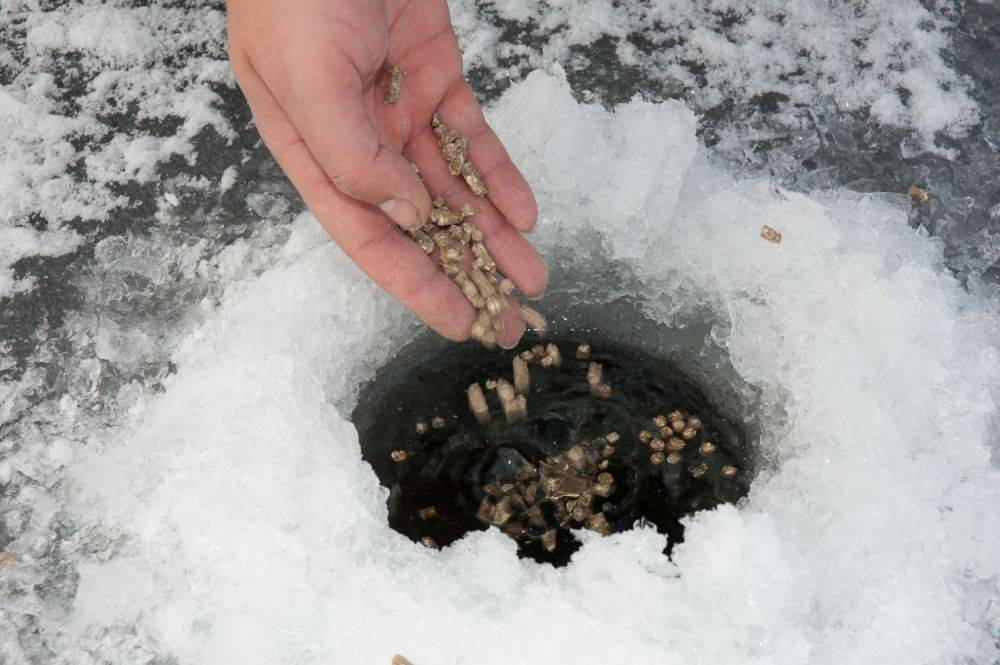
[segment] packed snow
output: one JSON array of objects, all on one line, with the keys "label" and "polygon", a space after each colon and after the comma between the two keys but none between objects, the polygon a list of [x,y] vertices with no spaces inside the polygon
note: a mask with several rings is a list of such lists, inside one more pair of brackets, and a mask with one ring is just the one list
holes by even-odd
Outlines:
[{"label": "packed snow", "polygon": [[[44,309],[27,338],[10,335],[0,350],[0,551],[0,647],[3,663],[385,663],[398,651],[418,665],[450,663],[988,663],[1000,658],[1000,479],[997,434],[999,312],[988,294],[958,280],[944,241],[912,222],[912,203],[900,194],[783,187],[784,177],[733,171],[727,158],[774,129],[716,124],[721,142],[708,149],[699,137],[715,107],[780,92],[780,132],[808,117],[858,112],[904,133],[917,152],[947,154],[980,117],[969,82],[948,63],[949,12],[908,1],[841,8],[825,3],[612,3],[462,3],[452,4],[470,74],[496,78],[489,118],[536,191],[541,219],[531,239],[557,267],[542,309],[625,299],[670,330],[707,330],[695,362],[708,392],[733,396],[732,408],[755,425],[756,476],[746,501],[693,516],[669,560],[663,536],[643,527],[603,539],[581,532],[585,544],[564,569],[517,559],[515,543],[495,530],[473,533],[442,551],[429,550],[388,529],[384,491],[361,456],[350,414],[360,385],[421,327],[346,260],[255,149],[238,144],[246,129],[230,118],[223,15],[217,6],[138,8],[86,3],[46,11],[24,2],[0,9],[0,25],[14,55],[0,55],[0,297]],[[607,42],[623,72],[635,70],[657,93],[613,100],[575,86],[594,64],[585,49]],[[77,256],[68,277],[76,298],[51,306],[51,275],[18,268],[33,260]],[[780,245],[759,237],[765,223],[784,234]],[[709,371],[720,353],[727,369]]]}]

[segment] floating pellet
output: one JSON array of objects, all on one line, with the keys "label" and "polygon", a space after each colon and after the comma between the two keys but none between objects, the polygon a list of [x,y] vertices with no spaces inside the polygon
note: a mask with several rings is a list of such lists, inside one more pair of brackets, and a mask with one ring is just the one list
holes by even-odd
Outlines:
[{"label": "floating pellet", "polygon": [[434,505],[418,510],[418,515],[421,520],[425,521],[436,518],[438,514],[435,506]]},{"label": "floating pellet", "polygon": [[591,349],[589,345],[585,344],[580,344],[576,350],[576,357],[581,360],[585,360],[589,359],[591,353]]},{"label": "floating pellet", "polygon": [[525,395],[517,395],[513,401],[509,412],[507,416],[508,423],[514,424],[522,422],[527,419],[527,401]]},{"label": "floating pellet", "polygon": [[667,418],[663,415],[656,415],[652,420],[653,425],[657,428],[664,428],[667,424]]},{"label": "floating pellet", "polygon": [[524,395],[527,393],[530,387],[530,376],[527,363],[519,356],[515,356],[512,361],[513,369],[513,384],[516,393]]},{"label": "floating pellet", "polygon": [[477,382],[470,385],[467,390],[467,394],[469,407],[479,425],[487,425],[490,421],[490,416],[488,406],[480,384]]},{"label": "floating pellet", "polygon": [[561,353],[556,345],[552,343],[548,343],[546,346],[546,357],[550,359],[553,366],[557,367],[561,366]]},{"label": "floating pellet", "polygon": [[617,432],[613,431],[608,433],[605,438],[608,443],[613,444],[617,443],[620,439],[620,435]]},{"label": "floating pellet", "polygon": [[578,470],[582,469],[585,463],[585,457],[583,449],[579,446],[571,446],[566,452],[566,456],[570,463]]},{"label": "floating pellet", "polygon": [[686,423],[682,420],[675,420],[671,422],[671,427],[673,431],[679,433],[686,429]]},{"label": "floating pellet", "polygon": [[587,382],[592,388],[595,387],[601,383],[603,376],[603,368],[601,364],[596,362],[592,362],[588,364],[587,377]]},{"label": "floating pellet", "polygon": [[516,393],[513,386],[506,379],[498,379],[497,381],[496,390],[498,398],[502,406],[514,399]]},{"label": "floating pellet", "polygon": [[682,430],[681,434],[682,438],[686,440],[690,440],[694,438],[697,434],[697,430],[691,427],[687,427]]},{"label": "floating pellet", "polygon": [[716,448],[715,444],[711,442],[705,441],[700,445],[699,450],[702,454],[711,454],[715,452]]},{"label": "floating pellet", "polygon": [[393,461],[398,463],[406,460],[408,456],[404,450],[395,450],[391,452],[390,456]]},{"label": "floating pellet", "polygon": [[418,421],[415,425],[415,431],[419,434],[423,434],[428,431],[428,427],[427,423],[422,421]]},{"label": "floating pellet", "polygon": [[436,429],[442,429],[445,425],[445,419],[440,416],[434,416],[431,421],[431,426]]},{"label": "floating pellet", "polygon": [[420,538],[420,543],[424,546],[430,549],[438,549],[438,546],[436,542],[433,538],[427,536]]},{"label": "floating pellet", "polygon": [[654,465],[658,465],[662,464],[665,459],[664,453],[660,452],[654,452],[650,457],[650,462]]},{"label": "floating pellet", "polygon": [[703,462],[692,469],[691,473],[693,477],[698,478],[704,475],[708,470],[708,465]]},{"label": "floating pellet", "polygon": [[656,437],[650,443],[650,448],[654,451],[660,452],[664,450],[666,445],[662,438]]},{"label": "floating pellet", "polygon": [[735,466],[726,464],[722,467],[721,472],[723,476],[728,477],[734,477],[737,473],[738,470]]},{"label": "floating pellet", "polygon": [[597,479],[597,483],[601,485],[611,485],[614,481],[612,475],[609,473],[605,472],[598,475]]},{"label": "floating pellet", "polygon": [[604,470],[608,468],[609,466],[609,460],[606,459],[601,461],[598,465],[598,469]]},{"label": "floating pellet", "polygon": [[667,442],[666,448],[668,452],[678,452],[684,449],[686,445],[685,441],[681,439],[676,437],[671,437]]},{"label": "floating pellet", "polygon": [[530,362],[534,360],[534,355],[531,350],[526,350],[519,354],[520,358],[526,362]]},{"label": "floating pellet", "polygon": [[388,80],[383,100],[385,104],[394,104],[398,102],[403,76],[403,69],[394,63],[388,69]]},{"label": "floating pellet", "polygon": [[639,441],[645,444],[647,444],[651,441],[653,437],[652,433],[646,430],[641,430],[638,436]]},{"label": "floating pellet", "polygon": [[683,420],[683,413],[679,410],[674,410],[666,416],[668,421],[672,422],[678,420]]},{"label": "floating pellet", "polygon": [[550,356],[546,355],[538,363],[545,369],[549,369],[554,366],[553,360]]},{"label": "floating pellet", "polygon": [[553,529],[542,534],[541,538],[541,542],[545,550],[552,553],[556,547],[557,532]]},{"label": "floating pellet", "polygon": [[666,461],[670,464],[677,464],[681,462],[682,458],[681,453],[673,452],[667,455]]},{"label": "floating pellet", "polygon": [[492,379],[489,379],[484,382],[484,384],[487,390],[495,390],[497,384],[496,380]]},{"label": "floating pellet", "polygon": [[702,425],[700,418],[695,417],[691,417],[687,419],[687,423],[688,427],[694,428],[696,430],[700,429]]},{"label": "floating pellet", "polygon": [[609,398],[612,394],[612,389],[610,385],[606,383],[602,383],[604,384],[599,385],[596,392],[596,396],[603,398]]},{"label": "floating pellet", "polygon": [[601,456],[606,458],[612,456],[615,451],[615,447],[609,444],[604,446],[601,451]]},{"label": "floating pellet", "polygon": [[523,319],[528,327],[534,330],[540,335],[544,335],[548,329],[548,324],[544,316],[532,308],[525,305],[521,305],[521,314]]}]

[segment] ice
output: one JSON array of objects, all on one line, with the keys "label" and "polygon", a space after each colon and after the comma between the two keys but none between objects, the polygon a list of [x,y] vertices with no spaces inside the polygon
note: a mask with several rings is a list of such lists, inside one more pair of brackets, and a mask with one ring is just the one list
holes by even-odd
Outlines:
[{"label": "ice", "polygon": [[[231,83],[231,73],[223,57],[224,13],[213,9],[139,8],[104,5],[80,5],[41,10],[32,3],[12,2],[0,10],[0,41],[4,50],[18,53],[5,69],[0,92],[0,227],[3,233],[18,233],[19,243],[0,243],[0,298],[31,288],[31,280],[15,280],[10,272],[17,261],[27,257],[63,255],[77,248],[84,239],[72,221],[104,222],[131,202],[119,186],[149,181],[160,175],[158,168],[177,157],[196,163],[195,137],[210,129],[227,141],[236,136],[220,109],[219,86]],[[178,123],[177,131],[163,131],[174,123]]]},{"label": "ice", "polygon": [[[937,142],[937,135],[963,137],[979,120],[979,110],[966,81],[945,59],[951,22],[947,7],[929,8],[914,0],[858,5],[815,1],[790,3],[773,0],[749,3],[729,0],[707,3],[685,1],[620,3],[609,0],[550,0],[542,3],[505,0],[501,2],[459,3],[461,20],[458,28],[468,69],[484,66],[493,71],[497,63],[523,69],[558,61],[575,76],[586,77],[588,67],[597,66],[587,49],[609,38],[621,64],[639,67],[657,95],[682,85],[688,97],[703,111],[711,111],[727,103],[746,109],[766,95],[776,96],[791,106],[809,106],[817,96],[834,97],[841,112],[865,112],[874,123],[911,132],[926,149],[954,156],[954,152]],[[484,38],[482,24],[490,25],[491,14],[530,39],[521,38],[516,46]],[[477,22],[464,17],[471,11],[483,18]]]},{"label": "ice", "polygon": [[[496,531],[471,534],[442,551],[428,550],[391,531],[386,524],[385,492],[360,456],[356,432],[347,419],[359,384],[419,328],[390,299],[371,285],[305,214],[265,272],[233,272],[216,308],[177,342],[162,393],[144,392],[115,426],[95,432],[70,461],[61,449],[49,463],[65,465],[59,492],[64,518],[93,529],[94,548],[68,549],[79,582],[68,608],[34,607],[42,637],[70,662],[112,662],[173,658],[179,663],[384,662],[397,650],[416,663],[908,663],[988,662],[996,656],[1000,531],[1000,475],[989,460],[998,386],[997,312],[965,291],[944,266],[940,243],[908,225],[906,211],[891,197],[836,191],[796,194],[763,179],[733,179],[698,144],[692,112],[680,103],[633,101],[611,110],[575,102],[561,71],[534,72],[502,97],[489,117],[536,189],[542,218],[533,238],[548,256],[565,257],[575,278],[552,285],[550,298],[582,289],[599,303],[613,287],[591,281],[608,270],[634,275],[645,314],[674,327],[709,322],[740,376],[757,391],[759,472],[744,503],[694,515],[672,561],[663,556],[663,537],[644,527],[607,538],[589,536],[569,567],[557,569],[516,558],[514,543]],[[251,247],[243,246],[217,262],[218,271],[233,271]],[[778,246],[758,237],[764,223],[785,234]]]}]

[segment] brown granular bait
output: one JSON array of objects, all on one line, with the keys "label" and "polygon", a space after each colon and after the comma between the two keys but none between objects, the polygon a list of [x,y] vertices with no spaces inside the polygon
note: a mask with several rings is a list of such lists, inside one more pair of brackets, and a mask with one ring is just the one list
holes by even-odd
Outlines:
[{"label": "brown granular bait", "polygon": [[[477,312],[470,329],[470,336],[489,349],[496,348],[496,334],[503,329],[501,314],[508,306],[508,300],[515,290],[514,282],[500,273],[495,261],[484,243],[484,234],[469,218],[475,215],[476,209],[470,204],[465,204],[457,209],[450,209],[440,195],[434,199],[428,222],[418,229],[411,229],[406,232],[429,257],[436,255],[440,270],[453,281]],[[432,120],[433,131],[437,135],[440,148],[452,175],[461,175],[475,195],[484,197],[487,193],[483,181],[467,158],[468,139],[441,121],[435,113]],[[530,308],[523,308],[521,313],[528,326],[542,332],[546,331],[547,323],[542,315]],[[390,77],[387,95],[392,88],[396,71],[401,83],[402,69],[390,67]],[[559,357],[555,356],[548,363],[558,365]]]},{"label": "brown granular bait", "polygon": [[395,64],[388,67],[388,77],[386,89],[384,96],[384,104],[394,104],[398,102],[403,76],[403,72],[402,68]]},{"label": "brown granular bait", "polygon": [[781,233],[770,226],[763,225],[760,232],[760,237],[774,244],[780,244],[783,237]]},{"label": "brown granular bait", "polygon": [[906,194],[910,198],[915,202],[922,203],[929,200],[929,194],[926,190],[915,185],[912,185],[908,187]]},{"label": "brown granular bait", "polygon": [[462,176],[475,196],[486,196],[487,190],[484,181],[468,159],[467,151],[468,145],[468,138],[460,135],[457,131],[441,121],[436,112],[432,118],[433,131],[437,135],[439,146],[448,164],[450,174],[454,176]]}]

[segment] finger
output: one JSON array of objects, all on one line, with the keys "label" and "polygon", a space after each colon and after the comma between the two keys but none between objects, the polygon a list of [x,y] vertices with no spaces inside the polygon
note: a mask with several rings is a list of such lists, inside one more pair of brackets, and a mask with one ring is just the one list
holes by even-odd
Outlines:
[{"label": "finger", "polygon": [[344,252],[374,281],[433,329],[446,338],[460,341],[468,338],[474,316],[474,310],[456,285],[441,272],[433,262],[413,241],[387,220],[334,188],[334,197],[339,200],[330,204],[332,215],[320,221]]},{"label": "finger", "polygon": [[514,348],[518,343],[522,337],[525,331],[525,323],[520,314],[520,309],[516,300],[512,298],[507,298],[508,306],[498,315],[501,322],[501,329],[495,334],[497,342],[502,348],[509,349]]},{"label": "finger", "polygon": [[313,213],[342,249],[371,278],[429,326],[444,337],[458,341],[467,339],[473,318],[473,309],[459,289],[438,270],[429,257],[374,209],[351,198],[335,187],[264,83],[247,62],[234,62],[234,71],[247,98],[262,137]]},{"label": "finger", "polygon": [[441,120],[469,139],[468,156],[486,183],[489,199],[506,219],[518,229],[524,232],[531,232],[537,219],[537,205],[531,189],[524,177],[513,163],[498,137],[486,122],[482,111],[469,85],[463,80],[450,87],[440,103],[437,112]]},{"label": "finger", "polygon": [[520,291],[530,298],[538,298],[544,292],[548,277],[548,271],[541,257],[519,232],[505,220],[489,200],[473,195],[463,180],[449,174],[447,165],[440,152],[436,137],[429,126],[412,140],[403,152],[420,166],[422,176],[431,190],[442,195],[453,210],[465,203],[471,204],[476,212],[472,220],[484,235],[484,242],[495,260],[501,273],[511,279]]},{"label": "finger", "polygon": [[345,51],[334,48],[327,53],[318,53],[311,47],[290,46],[285,56],[299,63],[311,63],[308,67],[288,67],[288,78],[267,79],[268,86],[277,102],[332,182],[343,192],[352,197],[379,207],[400,226],[413,229],[426,221],[430,208],[430,196],[406,159],[398,152],[385,145],[365,106],[362,71]]}]

